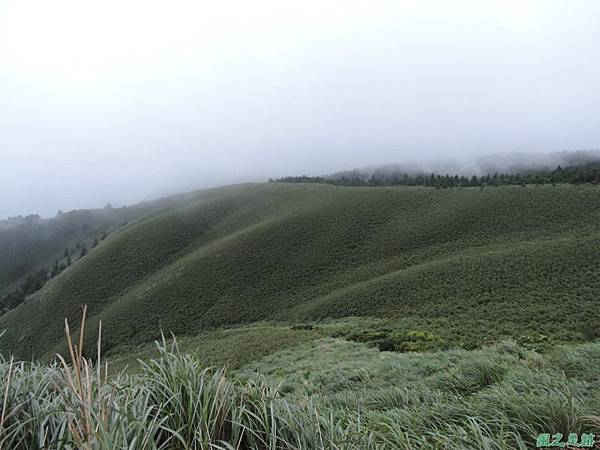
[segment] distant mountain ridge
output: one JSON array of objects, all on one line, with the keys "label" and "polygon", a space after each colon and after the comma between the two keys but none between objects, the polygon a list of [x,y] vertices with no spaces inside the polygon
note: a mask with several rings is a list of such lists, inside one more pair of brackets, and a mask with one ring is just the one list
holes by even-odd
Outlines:
[{"label": "distant mountain ridge", "polygon": [[330,174],[321,175],[325,177],[338,178],[358,173],[367,178],[376,172],[385,173],[429,174],[433,173],[443,175],[447,174],[468,176],[492,174],[496,172],[509,174],[534,170],[551,170],[559,166],[576,166],[600,161],[600,150],[578,150],[547,153],[507,153],[487,155],[475,157],[466,157],[462,159],[444,159],[426,162],[414,162],[394,163],[340,171]]},{"label": "distant mountain ridge", "polygon": [[[503,185],[549,184],[563,183],[576,184],[600,184],[600,152],[569,152],[547,155],[535,162],[529,157],[521,156],[519,164],[519,158],[512,159],[502,155],[510,164],[487,164],[487,171],[482,174],[481,167],[468,169],[454,165],[440,169],[444,165],[430,166],[428,171],[416,165],[393,165],[381,166],[369,169],[358,169],[320,176],[288,176],[275,179],[271,178],[268,182],[299,183],[321,183],[345,186],[421,186],[442,188],[496,186]],[[489,161],[494,161],[490,156]]]}]

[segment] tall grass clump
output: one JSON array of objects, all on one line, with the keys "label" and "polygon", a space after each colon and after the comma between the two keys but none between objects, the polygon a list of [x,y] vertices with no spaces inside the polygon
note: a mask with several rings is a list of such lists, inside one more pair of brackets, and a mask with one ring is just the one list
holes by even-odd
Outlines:
[{"label": "tall grass clump", "polygon": [[84,308],[78,341],[74,342],[67,320],[64,325],[68,356],[57,355],[55,362],[47,365],[7,360],[0,356],[0,377],[2,384],[0,423],[0,449],[180,449],[193,450],[216,449],[253,449],[262,450],[331,448],[336,449],[354,449],[373,448],[374,435],[364,430],[362,422],[355,418],[340,420],[331,414],[322,415],[313,404],[301,405],[291,404],[280,397],[277,390],[259,381],[240,381],[229,378],[224,369],[204,368],[196,356],[180,352],[174,340],[170,346],[164,337],[157,345],[160,357],[141,364],[141,372],[134,375],[119,374],[109,377],[107,365],[102,366],[100,325],[96,361],[86,357],[83,350],[86,309]]},{"label": "tall grass clump", "polygon": [[196,356],[180,353],[175,343],[170,347],[164,339],[159,345],[160,357],[147,363],[142,363],[142,373],[138,379],[154,405],[159,409],[164,420],[161,424],[163,429],[156,440],[160,445],[165,438],[173,448],[198,449],[262,449],[266,450],[289,449],[360,449],[375,448],[376,439],[374,433],[368,431],[358,415],[349,413],[340,418],[330,413],[324,414],[311,402],[302,405],[286,401],[278,394],[278,389],[256,380],[230,380],[223,369],[204,368]]},{"label": "tall grass clump", "polygon": [[[0,426],[0,448],[13,449],[69,448],[88,449],[110,449],[114,448],[145,449],[162,448],[157,446],[154,437],[160,433],[164,419],[150,402],[146,390],[131,378],[120,375],[109,379],[106,365],[102,371],[99,348],[101,344],[98,340],[98,355],[95,363],[83,356],[83,330],[80,334],[78,344],[73,343],[68,323],[65,320],[65,333],[67,340],[68,360],[57,354],[57,361],[48,365],[0,360],[0,377],[2,381],[2,410]],[[81,328],[85,325],[85,307]]]}]

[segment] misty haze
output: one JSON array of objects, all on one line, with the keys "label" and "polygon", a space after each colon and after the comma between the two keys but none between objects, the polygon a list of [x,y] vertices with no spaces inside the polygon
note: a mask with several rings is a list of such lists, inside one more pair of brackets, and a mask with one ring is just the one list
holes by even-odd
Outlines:
[{"label": "misty haze", "polygon": [[402,2],[346,2],[342,8],[338,2],[171,2],[112,1],[87,4],[63,0],[55,2],[10,1],[0,4],[0,143],[3,198],[0,217],[36,212],[48,217],[59,210],[129,203],[189,189],[303,173],[315,175],[365,166],[505,153],[543,153],[599,147],[599,103],[600,6],[594,1]]},{"label": "misty haze", "polygon": [[207,0],[2,0],[0,10],[0,449],[261,450],[516,450],[543,448],[600,448],[600,2],[592,0],[211,1]]}]

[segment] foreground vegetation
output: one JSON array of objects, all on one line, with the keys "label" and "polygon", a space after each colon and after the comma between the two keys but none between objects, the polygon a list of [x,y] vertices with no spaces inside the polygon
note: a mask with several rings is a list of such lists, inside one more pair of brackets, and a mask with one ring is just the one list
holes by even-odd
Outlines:
[{"label": "foreground vegetation", "polygon": [[542,433],[597,433],[600,428],[600,392],[598,388],[600,363],[600,345],[596,343],[576,346],[560,346],[544,354],[529,350],[509,340],[477,351],[453,350],[431,353],[398,353],[382,352],[359,343],[327,338],[281,351],[243,368],[241,372],[244,377],[263,380],[271,386],[277,386],[284,398],[294,402],[311,402],[320,410],[341,418],[350,412],[359,413],[366,428],[392,442],[391,448],[412,449],[507,449],[535,447],[536,437]]},{"label": "foreground vegetation", "polygon": [[[321,338],[290,346],[229,372],[204,365],[201,354],[181,352],[177,344],[161,339],[153,358],[140,362],[137,372],[113,374],[100,357],[101,340],[90,358],[85,357],[83,338],[72,340],[67,327],[67,361],[61,356],[49,365],[0,359],[0,406],[0,448],[23,449],[249,449],[271,450],[296,449],[407,449],[533,449],[539,433],[598,433],[600,402],[600,343],[565,346],[540,354],[509,341],[476,351],[454,350],[431,353],[384,353],[369,345],[338,338]],[[225,344],[222,348],[235,360],[241,354]],[[333,324],[333,328],[343,329],[347,324]]]}]

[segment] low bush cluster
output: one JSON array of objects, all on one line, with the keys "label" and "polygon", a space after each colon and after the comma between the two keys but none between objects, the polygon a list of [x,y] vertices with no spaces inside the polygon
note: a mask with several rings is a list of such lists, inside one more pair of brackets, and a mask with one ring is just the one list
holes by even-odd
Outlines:
[{"label": "low bush cluster", "polygon": [[359,342],[378,347],[380,351],[419,352],[438,350],[443,349],[446,344],[444,339],[430,332],[421,330],[411,330],[405,331],[401,330],[381,329],[367,329],[354,332],[345,337],[349,340]]}]

